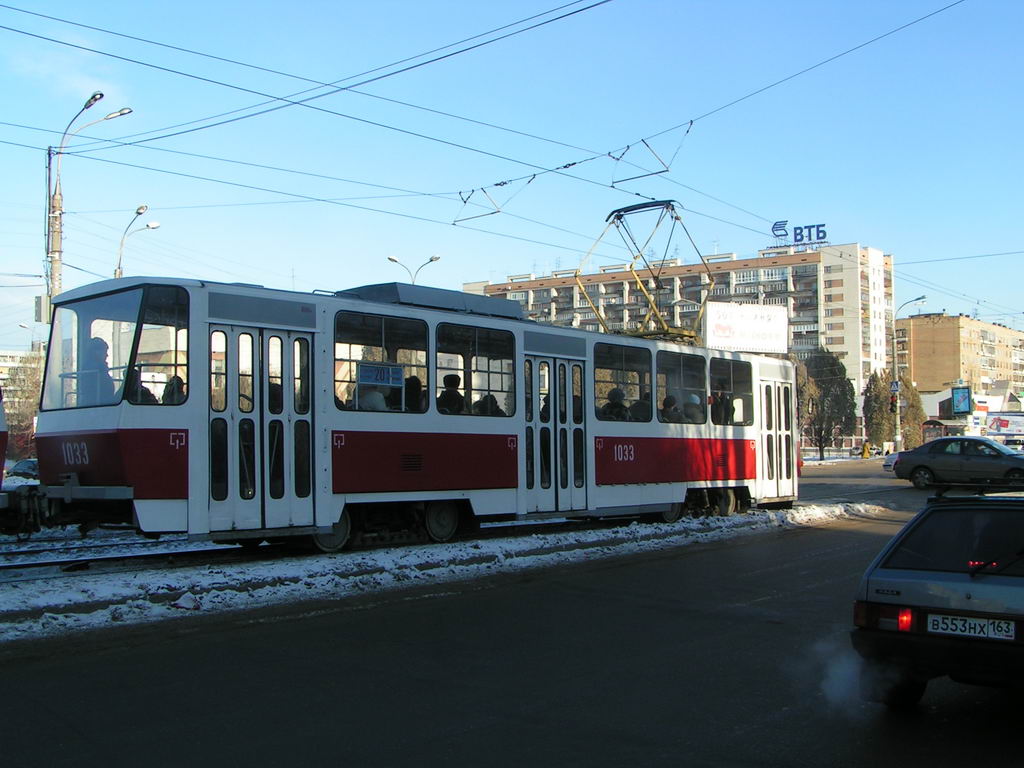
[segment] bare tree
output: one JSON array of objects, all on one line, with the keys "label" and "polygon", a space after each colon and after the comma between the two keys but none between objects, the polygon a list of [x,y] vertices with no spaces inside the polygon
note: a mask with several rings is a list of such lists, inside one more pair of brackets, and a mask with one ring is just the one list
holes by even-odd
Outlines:
[{"label": "bare tree", "polygon": [[35,455],[34,439],[35,423],[40,397],[43,361],[42,350],[33,350],[22,357],[22,364],[10,367],[7,383],[4,390],[4,404],[7,416],[10,439],[9,452],[13,458],[23,458]]}]

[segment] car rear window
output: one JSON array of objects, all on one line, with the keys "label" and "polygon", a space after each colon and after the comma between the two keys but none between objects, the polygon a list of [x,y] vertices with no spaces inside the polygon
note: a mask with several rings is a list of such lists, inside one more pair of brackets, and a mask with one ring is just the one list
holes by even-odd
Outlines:
[{"label": "car rear window", "polygon": [[920,519],[917,524],[902,537],[883,564],[882,568],[904,570],[918,570],[964,573],[982,569],[987,573],[998,573],[1011,576],[1024,576],[1024,508],[980,508],[935,508]]}]

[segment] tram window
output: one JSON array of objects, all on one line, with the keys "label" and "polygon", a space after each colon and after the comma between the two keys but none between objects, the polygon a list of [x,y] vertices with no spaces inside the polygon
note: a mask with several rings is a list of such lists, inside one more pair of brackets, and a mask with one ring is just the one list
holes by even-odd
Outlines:
[{"label": "tram window", "polygon": [[573,424],[582,424],[583,420],[583,379],[582,366],[579,364],[573,364],[572,369],[572,382]]},{"label": "tram window", "polygon": [[309,346],[308,339],[299,338],[294,340],[293,349],[293,359],[294,411],[298,414],[305,414],[309,412],[310,406],[310,389],[309,385],[310,373]]},{"label": "tram window", "polygon": [[538,394],[540,405],[539,419],[543,423],[549,423],[551,418],[550,399],[550,364],[545,361],[541,361],[538,367]]},{"label": "tram window", "polygon": [[252,499],[255,495],[255,434],[254,423],[251,418],[240,419],[238,428],[239,436],[238,442],[239,452],[239,494],[242,499]]},{"label": "tram window", "polygon": [[177,405],[185,402],[188,390],[188,294],[184,289],[174,286],[148,286],[146,290],[141,311],[141,328],[134,352],[134,364],[142,387],[148,389],[149,393],[136,390],[145,401],[150,401],[150,396],[163,405]]},{"label": "tram window", "polygon": [[657,370],[657,385],[658,417],[660,422],[677,423],[704,424],[707,418],[706,361],[703,356],[664,351],[659,351],[656,356]]},{"label": "tram window", "polygon": [[281,338],[277,336],[271,336],[268,340],[268,356],[267,365],[268,387],[268,409],[271,414],[281,414],[283,410],[283,376],[282,365],[283,347]]},{"label": "tram window", "polygon": [[766,471],[768,480],[772,480],[775,478],[774,463],[774,436],[771,434],[766,434],[765,437]]},{"label": "tram window", "polygon": [[793,440],[791,434],[785,434],[785,479],[792,479],[793,451]]},{"label": "tram window", "polygon": [[713,358],[710,362],[711,396],[711,413],[712,423],[718,425],[728,425],[748,426],[753,424],[753,388],[751,363],[721,358]]},{"label": "tram window", "polygon": [[295,495],[299,498],[305,498],[310,495],[311,489],[310,455],[311,451],[310,436],[310,423],[305,420],[295,421],[294,430],[294,453]]},{"label": "tram window", "polygon": [[443,323],[436,328],[436,376],[437,380],[436,401],[439,412],[452,415],[497,416],[513,416],[515,411],[514,358],[515,350],[513,333],[506,331]]},{"label": "tram window", "polygon": [[535,474],[534,461],[534,446],[533,442],[534,434],[534,427],[529,425],[526,429],[525,464],[526,484],[526,489],[533,489],[535,481],[534,474]]},{"label": "tram window", "polygon": [[427,373],[427,324],[420,320],[342,311],[335,317],[335,360],[334,375],[335,403],[338,408],[382,411],[397,413],[421,413],[426,411]]},{"label": "tram window", "polygon": [[791,391],[789,385],[783,387],[783,400],[784,430],[788,432],[792,430],[791,419],[792,419],[791,406]]},{"label": "tram window", "polygon": [[283,424],[281,420],[276,419],[269,421],[267,441],[269,480],[269,491],[271,498],[278,499],[284,497],[284,435]]},{"label": "tram window", "polygon": [[188,326],[189,300],[187,291],[177,286],[149,286],[66,303],[55,310],[47,367],[44,378],[41,406],[43,410],[113,405],[124,399],[136,405],[178,404],[186,398],[188,377]]},{"label": "tram window", "polygon": [[222,412],[226,409],[227,399],[227,342],[225,332],[217,330],[212,332],[210,338],[210,356],[209,360],[210,374],[210,408],[216,412]]},{"label": "tram window", "polygon": [[585,478],[584,433],[582,429],[578,428],[573,430],[573,449],[574,471],[574,485],[578,488],[583,488]]},{"label": "tram window", "polygon": [[540,484],[542,489],[549,489],[551,485],[551,431],[549,427],[542,427],[539,432],[540,438]]},{"label": "tram window", "polygon": [[254,361],[253,336],[247,332],[238,335],[238,377],[239,411],[247,413],[252,412],[254,408],[253,365]]},{"label": "tram window", "polygon": [[216,418],[210,422],[210,490],[211,498],[217,501],[222,501],[228,498],[228,431],[226,419]]},{"label": "tram window", "polygon": [[594,397],[597,419],[605,421],[650,421],[652,416],[651,391],[651,355],[647,349],[622,345],[596,343],[594,347]]},{"label": "tram window", "polygon": [[531,359],[524,361],[524,390],[525,396],[526,418],[526,422],[532,422],[534,417],[533,391],[532,380],[532,372],[533,368]]},{"label": "tram window", "polygon": [[558,430],[559,436],[559,486],[564,489],[568,487],[568,450],[567,429],[562,428]]},{"label": "tram window", "polygon": [[764,387],[764,404],[765,408],[764,419],[764,428],[770,430],[774,429],[773,422],[773,412],[774,414],[772,395],[772,385],[767,383]]},{"label": "tram window", "polygon": [[558,404],[559,418],[558,423],[564,425],[567,420],[567,382],[566,365],[561,363],[558,366]]}]

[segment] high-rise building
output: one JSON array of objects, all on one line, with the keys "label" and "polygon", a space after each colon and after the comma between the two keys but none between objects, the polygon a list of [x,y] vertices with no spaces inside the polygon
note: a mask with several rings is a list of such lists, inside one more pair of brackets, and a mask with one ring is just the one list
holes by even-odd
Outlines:
[{"label": "high-rise building", "polygon": [[[892,257],[877,249],[855,243],[844,245],[784,246],[759,251],[758,256],[741,258],[731,253],[707,257],[709,271],[701,264],[682,264],[676,259],[655,262],[637,273],[668,323],[676,327],[692,327],[702,300],[782,305],[787,307],[790,327],[789,351],[803,359],[822,346],[840,356],[858,393],[862,391],[870,373],[888,367],[892,324]],[[464,290],[519,301],[526,315],[539,321],[601,331],[599,320],[574,279],[575,270],[559,270],[549,276],[513,275],[499,284],[467,283]],[[651,308],[626,265],[604,266],[598,273],[581,275],[582,286],[613,331],[637,331]]]},{"label": "high-rise building", "polygon": [[986,393],[1005,388],[1016,395],[1024,391],[1024,332],[976,319],[966,315],[948,315],[944,313],[915,314],[896,321],[896,346],[898,367],[913,381],[920,392],[938,392],[954,386],[967,385],[976,393]]}]

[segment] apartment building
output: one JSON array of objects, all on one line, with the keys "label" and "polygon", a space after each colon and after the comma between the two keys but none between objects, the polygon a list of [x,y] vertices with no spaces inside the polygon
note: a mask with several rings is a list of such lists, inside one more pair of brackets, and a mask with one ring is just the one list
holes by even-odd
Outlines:
[{"label": "apartment building", "polygon": [[[789,350],[802,359],[823,346],[841,357],[857,392],[861,392],[870,373],[888,366],[892,320],[892,257],[875,248],[855,244],[807,247],[785,246],[761,250],[756,257],[740,257],[732,253],[706,257],[711,273],[701,264],[683,264],[674,259],[656,262],[637,272],[665,320],[672,326],[693,328],[702,300],[782,305],[788,308],[790,331]],[[548,276],[512,275],[503,283],[466,283],[463,290],[519,301],[526,315],[538,321],[599,331],[603,328],[574,279],[575,270],[560,270]],[[599,272],[580,276],[583,288],[613,331],[638,331],[650,307],[625,264],[602,267]]]},{"label": "apartment building", "polygon": [[960,384],[969,385],[974,393],[987,393],[1005,389],[1014,394],[1024,393],[1024,333],[1001,325],[985,322],[963,314],[930,313],[914,315],[896,320],[896,344],[897,364],[916,384],[919,391],[928,393],[941,391]]}]

